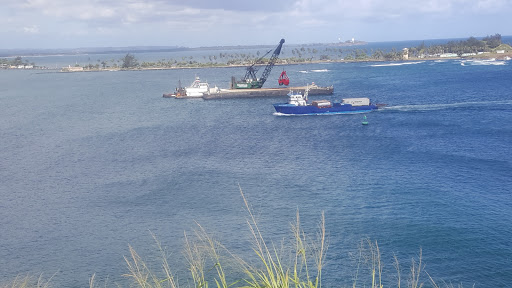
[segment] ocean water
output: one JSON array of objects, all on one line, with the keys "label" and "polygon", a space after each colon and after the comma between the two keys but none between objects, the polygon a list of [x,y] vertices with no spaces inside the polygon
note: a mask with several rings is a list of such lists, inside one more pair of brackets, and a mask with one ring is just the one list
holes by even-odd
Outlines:
[{"label": "ocean water", "polygon": [[[0,283],[8,282],[18,275],[45,273],[56,287],[86,287],[92,274],[109,287],[130,285],[123,256],[129,256],[129,244],[155,267],[159,262],[151,232],[157,237],[170,254],[170,261],[183,284],[187,287],[187,266],[183,258],[184,232],[191,235],[198,223],[237,255],[252,255],[247,218],[239,188],[243,190],[256,215],[265,238],[276,245],[289,242],[290,226],[299,210],[303,229],[314,237],[322,210],[325,214],[329,245],[323,276],[323,287],[351,287],[358,266],[354,258],[361,240],[368,239],[378,242],[386,275],[386,287],[394,286],[393,254],[400,260],[404,280],[412,258],[417,258],[421,249],[426,271],[437,281],[472,287],[508,287],[512,281],[512,158],[511,154],[512,132],[512,63],[505,61],[466,61],[449,60],[400,63],[348,63],[275,66],[265,86],[276,87],[281,68],[286,70],[292,85],[334,85],[334,95],[322,98],[337,100],[343,97],[367,97],[387,105],[384,109],[367,114],[369,126],[362,126],[362,115],[311,116],[291,117],[274,115],[272,104],[286,99],[245,99],[215,100],[162,98],[162,94],[172,91],[180,79],[185,85],[197,76],[226,89],[231,76],[243,77],[244,68],[228,68],[72,73],[0,70]],[[358,283],[367,283],[370,274],[361,265]],[[422,281],[428,284],[428,277],[423,273]]]}]

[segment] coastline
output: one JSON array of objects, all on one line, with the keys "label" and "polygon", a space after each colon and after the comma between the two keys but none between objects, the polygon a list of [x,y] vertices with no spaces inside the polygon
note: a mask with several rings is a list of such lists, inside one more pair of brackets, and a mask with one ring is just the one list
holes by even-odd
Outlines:
[{"label": "coastline", "polygon": [[[385,59],[377,59],[369,57],[358,59],[324,59],[320,60],[289,58],[279,59],[275,66],[312,64],[333,63],[344,63],[379,62],[405,62],[426,61],[449,60],[487,60],[506,61],[512,59],[512,52],[507,52],[501,53],[491,52],[477,55],[446,57],[436,56],[414,57],[409,57],[406,59],[393,60]],[[210,63],[197,63],[186,65],[175,65],[156,67],[134,67],[130,68],[112,67],[95,67],[93,68],[81,66],[72,67],[72,66],[56,68],[41,66],[24,67],[14,66],[6,66],[0,67],[0,70],[46,70],[66,73],[87,72],[104,72],[127,71],[143,71],[164,70],[187,69],[218,68],[228,68],[247,67],[248,63],[234,64],[221,64],[209,62]],[[265,66],[265,63],[255,65],[258,66]]]},{"label": "coastline", "polygon": [[[369,58],[365,59],[338,59],[316,60],[306,60],[302,62],[296,62],[288,63],[285,58],[274,66],[294,65],[313,64],[338,63],[353,63],[376,62],[407,62],[426,61],[449,60],[487,60],[506,61],[508,57],[512,58],[512,52],[508,52],[506,53],[491,53],[461,57],[410,57],[407,59],[396,60],[376,59]],[[78,71],[59,71],[62,72],[68,73],[81,72],[101,72],[124,71],[140,71],[163,70],[190,69],[215,68],[228,68],[247,67],[248,64],[227,64],[225,65],[208,65],[186,66],[147,67],[121,68],[112,68],[114,67],[91,69],[85,69]],[[255,66],[264,66],[267,64],[259,64]]]}]

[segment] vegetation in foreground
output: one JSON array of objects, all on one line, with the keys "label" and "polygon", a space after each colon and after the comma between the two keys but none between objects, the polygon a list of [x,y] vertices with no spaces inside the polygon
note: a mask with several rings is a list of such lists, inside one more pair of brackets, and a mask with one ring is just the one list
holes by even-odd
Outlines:
[{"label": "vegetation in foreground", "polygon": [[[243,193],[240,189],[248,214],[247,224],[252,236],[254,258],[249,261],[232,254],[229,250],[216,240],[199,224],[191,238],[185,233],[185,254],[190,278],[185,282],[179,281],[168,261],[168,254],[153,234],[160,255],[161,267],[158,272],[152,268],[154,263],[148,263],[129,245],[129,256],[124,256],[128,272],[124,275],[129,283],[100,283],[93,274],[89,280],[89,287],[118,287],[171,288],[186,287],[205,288],[212,286],[219,288],[237,287],[252,288],[320,288],[322,284],[322,271],[325,264],[325,257],[328,247],[325,228],[325,219],[322,213],[318,231],[314,239],[302,230],[298,211],[295,223],[291,225],[291,248],[283,245],[279,248],[265,240],[255,218],[254,214]],[[374,288],[391,287],[402,287],[419,288],[424,286],[424,278],[433,287],[455,287],[451,284],[444,283],[440,286],[434,280],[423,268],[421,249],[417,259],[412,259],[410,270],[404,278],[398,259],[395,255],[393,263],[397,275],[384,275],[381,255],[378,244],[368,239],[363,239],[360,244],[356,261],[358,266],[353,273],[352,287],[370,287]],[[0,286],[7,288],[52,288],[51,278],[46,280],[41,276],[37,278],[29,275],[24,277],[18,276],[11,282]]]}]

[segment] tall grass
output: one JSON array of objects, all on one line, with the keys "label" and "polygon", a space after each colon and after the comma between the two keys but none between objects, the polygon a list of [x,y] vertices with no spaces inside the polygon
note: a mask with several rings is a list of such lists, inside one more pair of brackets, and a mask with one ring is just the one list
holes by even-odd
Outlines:
[{"label": "tall grass", "polygon": [[[302,229],[298,210],[295,221],[291,226],[290,246],[282,244],[278,249],[275,244],[264,237],[251,207],[241,188],[239,188],[248,216],[246,220],[252,241],[253,258],[249,261],[234,254],[213,237],[204,227],[197,223],[192,235],[184,234],[185,244],[184,254],[189,277],[184,280],[177,278],[168,261],[170,256],[154,234],[152,234],[159,254],[160,269],[153,268],[154,259],[147,263],[132,246],[128,247],[129,255],[124,257],[128,271],[124,275],[129,281],[129,287],[154,288],[175,288],[184,287],[207,288],[211,286],[218,288],[243,287],[252,288],[322,288],[322,273],[328,248],[325,225],[325,214],[321,214],[317,233],[312,237]],[[429,274],[424,271],[421,248],[418,257],[412,259],[408,278],[402,278],[402,271],[397,257],[395,255],[393,265],[396,271],[396,284],[391,284],[389,274],[385,277],[379,244],[368,239],[363,239],[360,243],[356,260],[356,268],[353,274],[352,287],[369,287],[373,288],[394,287],[422,288],[424,284],[421,279],[423,274],[426,274],[431,285],[436,288],[441,288]],[[0,288],[51,288],[50,280],[43,281],[42,275],[36,280],[32,277],[17,277],[11,282],[4,285],[0,284]],[[95,275],[91,275],[88,288],[109,287],[106,281],[104,285],[98,285]],[[443,282],[442,288],[454,286]],[[118,287],[126,287],[118,283],[113,284]],[[342,286],[331,283],[330,286]]]},{"label": "tall grass", "polygon": [[146,263],[131,246],[129,246],[130,256],[128,257],[124,257],[129,273],[125,274],[126,277],[131,278],[138,287],[147,288],[165,288],[163,287],[177,288],[178,286],[172,273],[168,261],[168,255],[161,245],[157,238],[152,234],[161,257],[161,264],[163,272],[163,277],[160,276],[152,270],[149,267]]},{"label": "tall grass", "polygon": [[[252,210],[241,188],[240,190],[248,214],[247,225],[252,236],[253,251],[258,261],[251,263],[233,254],[214,238],[198,222],[192,237],[185,233],[185,254],[188,264],[193,286],[199,288],[206,288],[212,285],[218,288],[238,287],[269,288],[285,288],[289,287],[302,288],[314,288],[321,287],[321,274],[324,263],[325,253],[327,249],[326,241],[325,220],[323,212],[318,235],[314,242],[310,239],[300,226],[300,219],[298,211],[295,222],[291,227],[293,238],[293,260],[291,264],[285,261],[286,255],[283,248],[277,249],[274,243],[266,241],[259,227]],[[129,271],[125,276],[132,279],[132,284],[142,288],[157,287],[168,287],[175,288],[179,286],[172,273],[162,248],[154,236],[162,256],[163,276],[158,277],[130,245],[130,257],[124,257]],[[228,277],[225,266],[230,267],[229,271],[236,275]],[[245,275],[237,279],[237,275]]]},{"label": "tall grass", "polygon": [[29,275],[23,276],[16,276],[15,279],[10,282],[3,285],[0,284],[0,287],[11,288],[47,288],[52,287],[51,281],[53,277],[55,274],[48,279],[45,279],[41,273],[37,278],[33,276]]}]

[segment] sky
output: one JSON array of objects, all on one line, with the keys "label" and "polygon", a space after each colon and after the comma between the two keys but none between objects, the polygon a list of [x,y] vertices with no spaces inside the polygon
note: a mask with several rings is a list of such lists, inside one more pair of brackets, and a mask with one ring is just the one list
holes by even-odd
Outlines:
[{"label": "sky", "polygon": [[499,33],[504,36],[512,35],[512,0],[277,0],[258,0],[254,1],[234,0],[215,1],[209,0],[0,0],[0,49],[42,49],[65,48],[145,46],[179,46],[190,47],[244,45],[276,45],[282,37],[290,44],[325,43],[344,41],[354,38],[362,41],[375,42],[480,37]]}]

